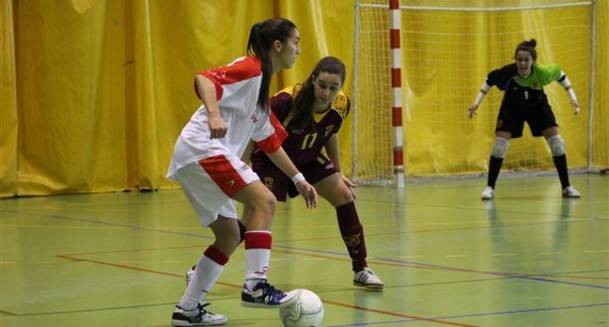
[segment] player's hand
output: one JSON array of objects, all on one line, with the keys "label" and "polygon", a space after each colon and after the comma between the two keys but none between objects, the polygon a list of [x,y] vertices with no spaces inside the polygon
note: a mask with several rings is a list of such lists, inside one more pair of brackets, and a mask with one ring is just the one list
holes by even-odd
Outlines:
[{"label": "player's hand", "polygon": [[580,106],[577,100],[573,99],[570,100],[572,106],[574,109],[574,115],[578,115],[578,114],[580,110]]},{"label": "player's hand", "polygon": [[471,104],[468,109],[467,108],[468,114],[470,119],[474,117],[476,114],[477,108],[478,110],[479,105],[474,103],[475,104]]},{"label": "player's hand", "polygon": [[215,138],[221,138],[225,136],[227,131],[227,127],[226,124],[220,115],[216,115],[210,115],[208,118],[208,124],[210,131],[210,136],[212,139]]},{"label": "player's hand", "polygon": [[341,174],[341,178],[343,182],[348,186],[351,191],[352,195],[355,200],[356,196],[353,190],[356,186],[357,185],[345,176]]},{"label": "player's hand", "polygon": [[300,194],[304,197],[306,204],[308,208],[315,208],[317,204],[317,193],[314,187],[305,180],[302,180],[295,185]]}]

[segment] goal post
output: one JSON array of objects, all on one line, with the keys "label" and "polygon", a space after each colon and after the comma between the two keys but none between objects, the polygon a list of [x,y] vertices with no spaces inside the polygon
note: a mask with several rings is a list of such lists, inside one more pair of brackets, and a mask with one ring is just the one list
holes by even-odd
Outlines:
[{"label": "goal post", "polygon": [[[479,109],[477,117],[470,120],[466,114],[467,107],[474,99],[488,71],[513,62],[513,51],[519,42],[533,38],[537,39],[538,63],[557,63],[568,74],[583,111],[574,118],[566,93],[556,82],[544,87],[566,143],[570,168],[586,170],[593,166],[591,141],[594,115],[591,110],[594,66],[593,1],[563,0],[506,0],[484,1],[460,0],[401,0],[399,15],[391,14],[389,0],[357,0],[355,4],[354,49],[352,177],[360,183],[397,184],[401,179],[397,174],[403,171],[406,176],[450,176],[486,173],[497,114],[503,93],[493,88]],[[503,165],[506,170],[554,170],[548,145],[541,138],[533,138],[526,126],[522,138],[511,143]],[[401,16],[401,40],[400,76],[401,91],[395,92],[395,60],[392,19]],[[399,146],[403,151],[403,166],[396,165],[396,150]],[[397,128],[397,120],[402,121],[403,127]],[[395,108],[404,114],[403,121]],[[396,136],[396,129],[402,136]]]}]

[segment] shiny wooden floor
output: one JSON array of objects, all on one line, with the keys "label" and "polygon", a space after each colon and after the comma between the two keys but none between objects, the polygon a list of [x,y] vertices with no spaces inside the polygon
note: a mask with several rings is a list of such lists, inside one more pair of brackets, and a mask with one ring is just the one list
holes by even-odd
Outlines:
[{"label": "shiny wooden floor", "polygon": [[[324,326],[609,326],[609,176],[576,175],[571,180],[583,195],[581,199],[561,199],[557,177],[504,178],[499,180],[496,200],[483,203],[478,197],[484,183],[481,179],[409,184],[403,193],[390,188],[359,187],[357,204],[366,232],[370,265],[387,284],[383,292],[367,292],[353,287],[349,260],[339,237],[333,209],[324,202],[316,210],[306,210],[300,198],[278,207],[273,229],[274,239],[270,280],[281,289],[308,288],[318,293],[325,303]],[[171,309],[184,291],[183,274],[210,242],[211,231],[199,227],[192,210],[180,191],[162,191],[153,193],[123,193],[21,198],[0,200],[0,326],[169,326]],[[239,298],[244,271],[243,251],[239,250],[230,260],[220,280],[210,293],[211,310],[229,315],[229,326],[280,326],[276,310],[252,309],[240,307]]]}]

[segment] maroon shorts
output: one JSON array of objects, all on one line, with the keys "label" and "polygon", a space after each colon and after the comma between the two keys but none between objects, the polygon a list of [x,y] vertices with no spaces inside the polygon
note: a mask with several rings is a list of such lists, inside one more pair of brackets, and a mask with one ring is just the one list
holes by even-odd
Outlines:
[{"label": "maroon shorts", "polygon": [[[258,175],[260,179],[265,185],[275,196],[278,201],[285,202],[288,196],[292,198],[300,194],[289,177],[280,170],[266,157],[262,158],[252,158],[252,168]],[[338,172],[334,163],[323,155],[319,154],[316,161],[314,161],[296,166],[310,184],[314,184],[333,174]]]}]

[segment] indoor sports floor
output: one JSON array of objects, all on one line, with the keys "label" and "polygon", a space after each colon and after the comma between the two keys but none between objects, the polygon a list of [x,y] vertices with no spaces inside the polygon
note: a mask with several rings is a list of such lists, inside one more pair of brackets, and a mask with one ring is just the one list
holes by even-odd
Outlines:
[{"label": "indoor sports floor", "polygon": [[[483,202],[478,197],[484,185],[484,179],[453,180],[430,183],[409,183],[405,191],[379,187],[358,187],[357,204],[366,232],[370,267],[384,280],[386,286],[383,292],[367,292],[353,286],[349,260],[339,235],[334,210],[325,202],[314,210],[306,210],[301,197],[277,208],[273,230],[273,246],[270,281],[281,289],[308,288],[319,294],[325,305],[325,326],[609,326],[609,175],[575,175],[570,178],[582,194],[582,199],[561,199],[558,180],[555,176],[500,178],[495,201]],[[171,191],[118,193],[17,198],[0,200],[0,326],[169,326],[171,313],[184,288],[184,274],[210,242],[211,231],[200,228],[193,212],[180,190]],[[244,265],[243,249],[234,255],[208,298],[212,303],[210,310],[228,315],[228,326],[280,326],[277,310],[242,308],[239,301]]]}]

